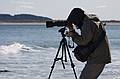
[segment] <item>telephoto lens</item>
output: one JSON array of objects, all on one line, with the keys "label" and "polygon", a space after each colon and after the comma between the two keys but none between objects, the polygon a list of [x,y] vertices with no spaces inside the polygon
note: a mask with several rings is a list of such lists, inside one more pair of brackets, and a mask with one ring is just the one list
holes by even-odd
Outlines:
[{"label": "telephoto lens", "polygon": [[49,28],[56,26],[60,27],[65,26],[67,25],[67,21],[65,20],[49,20],[51,21],[46,21],[46,27]]}]

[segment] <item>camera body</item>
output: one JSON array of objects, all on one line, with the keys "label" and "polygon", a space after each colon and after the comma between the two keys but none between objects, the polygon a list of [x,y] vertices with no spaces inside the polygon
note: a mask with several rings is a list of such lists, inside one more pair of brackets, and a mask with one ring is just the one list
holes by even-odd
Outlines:
[{"label": "camera body", "polygon": [[49,28],[56,26],[60,27],[65,26],[67,26],[67,22],[68,24],[67,20],[49,20],[51,21],[46,21],[46,27]]}]

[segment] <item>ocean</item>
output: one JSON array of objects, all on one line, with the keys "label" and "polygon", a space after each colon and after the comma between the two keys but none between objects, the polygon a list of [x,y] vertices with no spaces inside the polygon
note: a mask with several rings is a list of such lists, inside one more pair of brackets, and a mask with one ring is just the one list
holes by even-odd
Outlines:
[{"label": "ocean", "polygon": [[[58,27],[46,28],[46,26],[45,25],[39,26],[41,25],[29,25],[31,26],[23,25],[0,25],[0,72],[0,79],[48,79],[48,76],[50,72],[51,68],[52,65],[59,46],[60,42],[62,38],[60,32],[57,31],[63,27]],[[120,26],[116,26],[115,25],[111,26],[108,26],[106,27],[107,33],[109,39],[111,55],[112,55],[112,63],[111,63],[107,65],[106,66],[104,70],[98,79],[120,79]],[[61,61],[57,61],[55,65],[54,69],[51,76],[51,79],[75,79],[72,68],[71,69],[71,64],[69,60],[69,58],[67,55],[67,62],[65,62],[65,68],[64,70]],[[69,48],[70,52],[74,65],[75,63],[75,68],[77,76],[79,77],[80,74],[85,64],[86,63],[82,63],[76,60],[71,52],[73,49]],[[7,72],[4,72],[4,70],[7,70]]]}]

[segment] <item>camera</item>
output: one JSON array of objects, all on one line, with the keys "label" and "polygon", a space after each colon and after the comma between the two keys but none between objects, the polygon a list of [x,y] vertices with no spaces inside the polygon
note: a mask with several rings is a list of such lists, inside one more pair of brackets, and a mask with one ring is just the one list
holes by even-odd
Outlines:
[{"label": "camera", "polygon": [[49,28],[56,26],[60,27],[65,26],[67,26],[67,22],[68,24],[67,20],[49,20],[51,21],[46,21],[46,27]]}]

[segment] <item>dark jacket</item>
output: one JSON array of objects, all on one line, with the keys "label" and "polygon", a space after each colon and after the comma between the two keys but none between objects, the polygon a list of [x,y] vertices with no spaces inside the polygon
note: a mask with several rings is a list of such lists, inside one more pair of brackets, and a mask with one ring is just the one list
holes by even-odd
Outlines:
[{"label": "dark jacket", "polygon": [[[73,41],[78,45],[83,45],[83,46],[88,44],[91,40],[94,42],[96,41],[99,35],[98,36],[99,32],[98,34],[99,28],[99,22],[96,22],[91,20],[87,17],[85,17],[83,23],[82,27],[81,28],[81,35],[76,35],[72,37]],[[88,63],[95,64],[104,64],[102,63],[106,64],[111,62],[111,56],[109,46],[107,35],[105,38],[97,48],[89,57],[87,61]],[[105,29],[104,26],[103,29]]]}]

